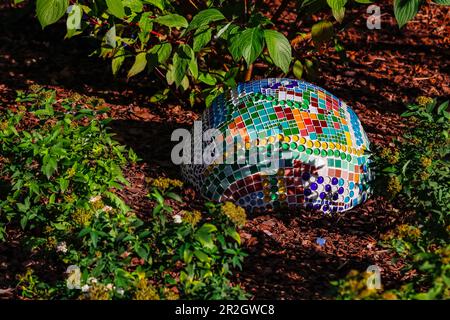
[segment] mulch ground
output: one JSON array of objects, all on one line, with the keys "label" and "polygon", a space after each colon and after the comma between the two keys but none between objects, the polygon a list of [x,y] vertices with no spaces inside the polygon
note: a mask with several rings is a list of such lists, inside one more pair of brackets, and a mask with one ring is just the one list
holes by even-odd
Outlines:
[{"label": "mulch ground", "polygon": [[[146,178],[160,176],[179,177],[179,169],[170,162],[170,135],[175,128],[188,127],[200,115],[202,107],[191,108],[178,100],[172,100],[160,105],[149,103],[149,97],[154,93],[155,81],[151,76],[133,78],[127,82],[124,77],[112,78],[109,62],[88,56],[96,47],[90,40],[82,38],[63,41],[64,25],[49,26],[44,33],[30,14],[24,14],[5,5],[0,5],[0,91],[0,108],[14,103],[15,91],[36,84],[56,89],[61,97],[77,93],[104,98],[111,110],[112,128],[119,141],[133,148],[143,160],[141,164],[126,169],[125,174],[132,184],[120,193],[135,211],[144,216],[151,213],[152,204],[146,196],[148,192]],[[359,116],[373,144],[386,145],[401,135],[406,124],[400,117],[405,103],[420,95],[442,98],[450,96],[450,12],[448,8],[431,4],[424,6],[413,20],[399,32],[394,20],[391,4],[381,4],[382,21],[380,30],[367,30],[365,6],[358,6],[348,11],[344,30],[338,32],[339,39],[347,51],[348,63],[343,63],[332,47],[323,47],[317,52],[309,52],[312,43],[302,43],[296,49],[310,58],[315,57],[318,62],[318,73],[314,83],[325,88],[350,104]],[[330,299],[330,281],[343,277],[352,269],[364,270],[370,265],[377,265],[383,269],[382,278],[384,287],[393,287],[411,275],[400,272],[403,263],[393,253],[381,248],[377,242],[381,234],[393,228],[405,218],[405,214],[394,208],[384,198],[374,198],[364,204],[337,217],[323,216],[319,213],[302,212],[250,215],[247,224],[241,233],[248,255],[243,270],[235,276],[255,298],[298,299]],[[4,292],[17,270],[30,263],[29,259],[7,256],[13,251],[0,244],[0,294]],[[292,39],[295,32],[307,31],[317,18],[295,25],[296,9],[288,7],[279,17],[280,28]],[[190,207],[201,207],[201,201],[192,189],[187,188],[184,193]],[[273,13],[279,1],[266,2]],[[325,239],[325,244],[317,244],[317,238]]]}]

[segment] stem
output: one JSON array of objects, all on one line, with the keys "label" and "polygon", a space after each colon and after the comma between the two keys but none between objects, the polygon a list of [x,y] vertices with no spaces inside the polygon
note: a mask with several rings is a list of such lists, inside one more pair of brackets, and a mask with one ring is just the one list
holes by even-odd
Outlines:
[{"label": "stem", "polygon": [[245,81],[250,81],[252,77],[253,68],[253,64],[250,64],[247,70],[245,77]]}]

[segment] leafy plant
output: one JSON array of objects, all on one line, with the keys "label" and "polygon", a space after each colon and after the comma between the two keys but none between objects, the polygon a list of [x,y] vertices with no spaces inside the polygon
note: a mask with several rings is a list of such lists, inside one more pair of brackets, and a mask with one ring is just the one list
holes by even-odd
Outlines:
[{"label": "leafy plant", "polygon": [[181,181],[164,178],[151,180],[149,197],[154,200],[153,216],[144,220],[136,216],[115,192],[129,183],[123,178],[122,169],[138,160],[135,154],[113,140],[106,127],[109,121],[104,114],[106,110],[98,99],[87,99],[76,94],[69,98],[57,100],[55,92],[34,86],[31,93],[19,92],[17,105],[0,111],[0,240],[7,241],[12,231],[18,234],[23,251],[59,270],[56,277],[50,277],[42,270],[30,269],[18,277],[18,294],[25,298],[136,299],[211,299],[248,297],[241,288],[229,280],[233,270],[240,267],[245,254],[240,250],[240,238],[235,225],[221,210],[221,206],[209,205],[204,213],[184,211],[175,215],[170,201],[183,202],[176,192],[182,185]]},{"label": "leafy plant", "polygon": [[[255,2],[246,2],[230,0],[187,1],[149,0],[104,0],[92,1],[78,0],[69,3],[69,0],[36,0],[36,14],[43,28],[56,22],[66,15],[67,38],[84,33],[98,38],[99,48],[96,52],[100,57],[111,59],[112,73],[117,76],[121,68],[130,65],[126,76],[132,77],[146,71],[154,73],[162,82],[161,90],[152,97],[153,102],[165,100],[170,92],[166,87],[173,84],[177,88],[188,93],[191,104],[204,99],[207,105],[228,87],[234,87],[238,81],[251,79],[258,61],[270,67],[263,70],[263,77],[292,73],[297,77],[314,77],[314,62],[310,59],[305,59],[295,48],[296,44],[307,38],[312,38],[315,44],[327,42],[333,37],[333,24],[326,19],[318,22],[309,34],[298,34],[294,39],[288,40],[285,34],[279,31],[277,21],[281,14],[292,1],[284,0],[275,13],[267,13]],[[303,0],[295,2],[299,21],[319,11],[330,12],[339,23],[345,18],[345,8],[355,3],[368,4],[369,0],[356,0],[351,2],[346,0]],[[415,16],[422,0],[395,0],[393,4],[395,15],[400,27]],[[448,5],[448,0],[435,0],[436,3]],[[343,53],[342,46],[336,42],[336,50]]]},{"label": "leafy plant", "polygon": [[377,192],[388,197],[397,205],[414,212],[410,222],[403,224],[383,235],[381,244],[395,251],[405,259],[406,265],[403,271],[416,270],[418,274],[399,288],[395,288],[381,292],[368,292],[364,286],[357,286],[355,281],[356,274],[350,274],[346,279],[335,282],[339,298],[378,299],[448,299],[450,295],[450,248],[449,244],[450,232],[449,216],[450,208],[450,167],[449,163],[450,145],[449,131],[450,125],[450,114],[448,110],[449,101],[438,104],[435,98],[419,97],[415,103],[409,105],[403,116],[410,120],[411,126],[405,133],[403,139],[394,143],[394,147],[377,150],[374,159],[374,172],[377,172],[376,187]]}]

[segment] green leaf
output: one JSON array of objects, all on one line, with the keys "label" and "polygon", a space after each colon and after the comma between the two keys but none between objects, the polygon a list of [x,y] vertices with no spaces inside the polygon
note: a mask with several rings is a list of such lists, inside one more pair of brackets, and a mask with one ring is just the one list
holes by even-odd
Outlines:
[{"label": "green leaf", "polygon": [[232,54],[234,59],[238,60],[243,56],[248,65],[252,64],[262,52],[264,43],[264,35],[261,29],[257,27],[251,28],[245,30],[231,39],[231,45],[229,49]]},{"label": "green leaf", "polygon": [[39,21],[43,29],[47,26],[56,22],[65,14],[69,4],[69,0],[37,0],[36,5],[36,13]]},{"label": "green leaf", "polygon": [[214,78],[211,74],[207,73],[201,73],[198,79],[202,82],[211,86],[215,85],[217,82],[216,78]]},{"label": "green leaf", "polygon": [[106,2],[108,9],[111,13],[112,14],[118,18],[121,19],[125,16],[125,11],[124,6],[122,2],[122,0],[106,0]]},{"label": "green leaf", "polygon": [[177,87],[181,84],[192,59],[192,49],[187,45],[180,45],[176,53],[174,54],[172,67],[173,79]]},{"label": "green leaf", "polygon": [[157,56],[157,62],[160,64],[164,64],[170,56],[170,55],[172,51],[172,47],[170,43],[161,43],[163,44],[158,44],[154,46],[149,50],[148,51],[149,54],[156,54]]},{"label": "green leaf", "polygon": [[133,12],[137,13],[142,12],[143,8],[143,3],[139,0],[123,0],[123,4],[125,8],[126,7],[130,8]]},{"label": "green leaf", "polygon": [[334,32],[333,28],[333,24],[329,21],[320,21],[312,26],[311,32],[312,40],[316,43],[320,43],[325,42],[329,40],[333,37]]},{"label": "green leaf", "polygon": [[347,1],[348,0],[327,0],[327,2],[329,6],[332,10],[333,15],[338,22],[342,22],[343,19],[345,14],[345,5]]},{"label": "green leaf", "polygon": [[292,57],[291,46],[287,38],[281,33],[274,30],[264,30],[264,35],[266,43],[268,48],[269,54],[273,61],[275,65],[281,68],[284,73],[288,73]]},{"label": "green leaf", "polygon": [[57,161],[56,159],[49,156],[45,156],[44,159],[43,164],[42,171],[46,176],[49,179],[57,169]]},{"label": "green leaf", "polygon": [[125,51],[123,47],[120,47],[115,53],[112,59],[112,72],[115,76],[123,63],[125,59]]},{"label": "green leaf", "polygon": [[208,255],[203,252],[204,251],[198,250],[196,250],[195,249],[194,254],[201,262],[207,262],[208,260]]},{"label": "green leaf", "polygon": [[142,0],[145,2],[153,5],[162,11],[165,10],[165,0]]},{"label": "green leaf", "polygon": [[362,4],[369,4],[374,2],[371,0],[355,0],[355,2]]},{"label": "green leaf", "polygon": [[82,11],[81,7],[75,4],[70,7],[71,9],[67,19],[66,24],[67,30],[77,30],[81,28],[81,25]]},{"label": "green leaf", "polygon": [[177,14],[168,14],[170,15],[161,16],[153,20],[156,22],[162,25],[164,25],[171,28],[185,28],[189,25],[188,24],[187,20],[182,16]]},{"label": "green leaf", "polygon": [[146,12],[141,15],[139,22],[139,27],[141,31],[138,35],[139,39],[140,39],[141,43],[145,43],[148,41],[148,37],[150,32],[153,28],[153,19],[150,18],[150,12]]},{"label": "green leaf", "polygon": [[136,55],[134,64],[133,65],[129,71],[127,77],[129,78],[143,71],[147,65],[146,52],[141,52]]},{"label": "green leaf", "polygon": [[199,12],[199,13],[194,16],[187,29],[186,28],[186,32],[196,29],[209,24],[211,22],[217,21],[225,19],[224,15],[218,10],[213,8],[211,8]]},{"label": "green leaf", "polygon": [[196,30],[193,41],[193,48],[194,52],[198,52],[199,51],[207,44],[208,44],[211,39],[212,31],[210,30],[212,29],[207,26],[206,26]]},{"label": "green leaf", "polygon": [[113,48],[114,48],[117,46],[116,35],[116,28],[114,24],[106,33],[105,36],[105,40],[106,44]]},{"label": "green leaf", "polygon": [[394,14],[399,26],[400,29],[417,14],[419,6],[419,0],[394,0]]},{"label": "green leaf", "polygon": [[431,1],[437,4],[444,5],[450,5],[450,0],[433,0]]},{"label": "green leaf", "polygon": [[303,74],[303,65],[300,60],[296,60],[293,67],[293,72],[294,76],[298,79],[301,79]]}]

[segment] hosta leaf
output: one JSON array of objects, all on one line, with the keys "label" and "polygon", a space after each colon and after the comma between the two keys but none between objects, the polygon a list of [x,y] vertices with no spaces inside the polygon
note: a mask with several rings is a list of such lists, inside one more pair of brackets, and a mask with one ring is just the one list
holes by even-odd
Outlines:
[{"label": "hosta leaf", "polygon": [[156,22],[171,28],[185,28],[189,25],[188,24],[187,20],[182,16],[177,14],[168,14],[170,15],[161,16],[153,20]]},{"label": "hosta leaf", "polygon": [[394,13],[400,29],[402,27],[416,15],[418,11],[419,5],[419,0],[394,0]]},{"label": "hosta leaf", "polygon": [[125,11],[124,6],[122,2],[122,0],[106,0],[107,7],[111,14],[120,19],[122,19],[125,15]]},{"label": "hosta leaf", "polygon": [[265,40],[267,45],[270,56],[273,60],[274,64],[282,69],[284,73],[288,72],[292,57],[291,46],[287,38],[281,33],[274,30],[265,30],[264,33]]},{"label": "hosta leaf", "polygon": [[65,14],[69,4],[69,0],[37,0],[36,5],[36,13],[39,21],[42,27],[43,28],[58,21],[61,17]]},{"label": "hosta leaf", "polygon": [[133,65],[129,71],[127,77],[129,78],[141,72],[145,69],[147,63],[146,54],[148,53],[144,52],[141,52],[136,55],[134,64]]},{"label": "hosta leaf", "polygon": [[209,24],[211,22],[217,21],[225,19],[224,15],[218,10],[213,8],[209,9],[207,9],[199,12],[199,13],[194,16],[187,29],[186,28],[186,32],[196,29]]}]

